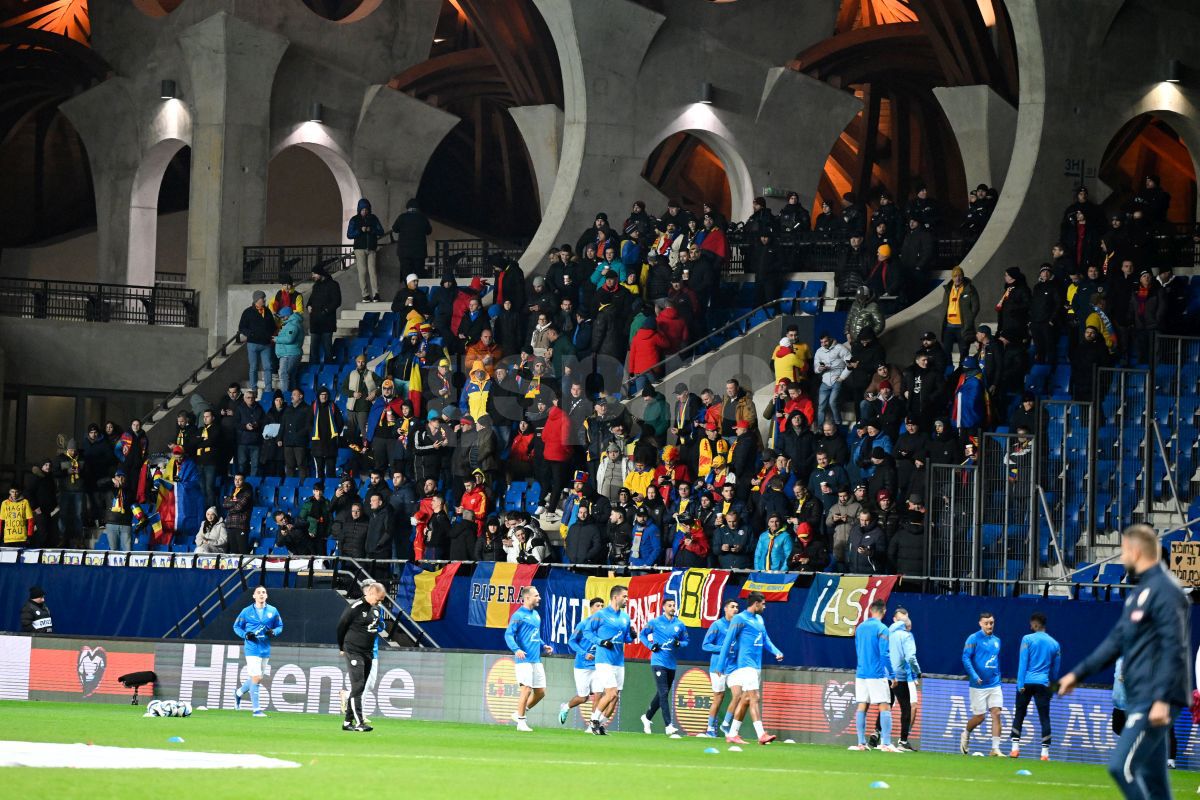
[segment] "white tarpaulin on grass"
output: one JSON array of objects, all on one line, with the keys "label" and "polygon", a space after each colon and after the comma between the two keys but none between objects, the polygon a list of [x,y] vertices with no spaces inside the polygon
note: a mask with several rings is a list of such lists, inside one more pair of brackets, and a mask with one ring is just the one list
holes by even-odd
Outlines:
[{"label": "white tarpaulin on grass", "polygon": [[300,767],[299,763],[251,754],[215,753],[157,749],[98,746],[84,744],[38,743],[19,741],[0,741],[0,767],[74,768],[89,769],[217,769],[240,768],[281,768]]}]

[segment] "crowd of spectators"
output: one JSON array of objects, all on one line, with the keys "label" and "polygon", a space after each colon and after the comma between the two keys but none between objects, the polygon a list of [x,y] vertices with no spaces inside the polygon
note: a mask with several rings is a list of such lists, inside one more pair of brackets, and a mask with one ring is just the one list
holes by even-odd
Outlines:
[{"label": "crowd of spectators", "polygon": [[[335,283],[318,270],[308,303],[288,280],[269,303],[263,293],[241,318],[250,345],[272,339],[279,373],[262,381],[271,403],[261,404],[252,353],[250,382],[175,420],[174,458],[192,464],[192,488],[203,501],[197,530],[175,529],[174,542],[193,542],[199,552],[248,552],[259,532],[249,529],[256,488],[265,477],[298,479],[306,495],[273,515],[276,544],[295,554],[341,553],[366,558],[466,559],[650,566],[921,572],[924,565],[928,464],[974,464],[981,433],[1004,423],[1024,441],[1037,430],[1036,397],[1022,390],[1031,362],[1057,362],[1064,341],[1075,399],[1092,400],[1093,367],[1146,359],[1158,331],[1176,332],[1186,294],[1167,262],[1152,273],[1150,237],[1170,204],[1151,175],[1129,209],[1112,215],[1103,233],[1084,189],[1064,213],[1062,232],[1032,286],[1021,268],[1008,268],[999,287],[979,287],[955,267],[941,290],[941,330],[924,332],[917,351],[901,355],[884,347],[885,301],[912,270],[928,270],[929,239],[943,222],[937,205],[922,187],[902,211],[885,193],[870,216],[850,195],[836,218],[825,204],[815,223],[794,194],[777,216],[759,199],[741,230],[749,241],[746,263],[763,299],[775,296],[787,268],[773,242],[782,231],[845,239],[837,282],[854,293],[841,339],[826,331],[815,350],[793,324],[768,354],[776,381],[765,405],[734,377],[698,392],[680,382],[665,396],[656,385],[668,356],[702,335],[729,251],[728,224],[711,206],[695,216],[672,201],[657,219],[638,202],[618,229],[601,213],[577,241],[549,252],[546,272],[528,280],[513,260],[493,256],[491,285],[478,278],[463,287],[450,272],[428,293],[411,273],[391,303],[398,324],[394,346],[374,361],[360,353],[335,386],[318,386],[310,403],[297,381],[303,322],[340,305]],[[86,524],[110,525],[110,544],[127,543],[133,505],[146,502],[146,440],[135,419],[129,431],[91,426],[85,444],[35,468],[25,489],[34,517],[59,509],[41,544],[79,543]],[[995,203],[995,192],[980,186],[962,230],[977,236]],[[311,349],[316,364],[333,352],[329,342]]]}]

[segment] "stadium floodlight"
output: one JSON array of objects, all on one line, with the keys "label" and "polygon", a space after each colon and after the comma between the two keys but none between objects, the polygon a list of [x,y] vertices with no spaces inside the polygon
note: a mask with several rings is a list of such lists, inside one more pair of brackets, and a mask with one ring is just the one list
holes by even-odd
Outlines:
[{"label": "stadium floodlight", "polygon": [[175,81],[170,79],[162,79],[160,87],[160,96],[162,100],[169,100],[177,98],[177,86]]}]

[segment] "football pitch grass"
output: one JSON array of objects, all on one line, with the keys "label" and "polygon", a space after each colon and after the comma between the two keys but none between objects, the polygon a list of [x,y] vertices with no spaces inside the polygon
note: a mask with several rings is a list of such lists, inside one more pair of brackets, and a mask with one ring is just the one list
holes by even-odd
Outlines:
[{"label": "football pitch grass", "polygon": [[[332,798],[404,795],[429,796],[566,797],[583,795],[678,798],[772,798],[796,794],[829,798],[914,798],[1019,797],[1023,800],[1120,796],[1101,766],[915,753],[850,752],[833,746],[747,743],[741,752],[729,752],[723,740],[681,739],[626,733],[600,737],[554,727],[520,735],[511,727],[380,720],[372,733],[344,733],[337,715],[277,714],[254,720],[247,712],[197,711],[189,718],[141,718],[144,707],[37,702],[4,702],[0,704],[0,739],[228,753],[252,753],[299,763],[295,769],[218,769],[208,770],[12,768],[0,772],[5,797],[217,799],[228,797]],[[1198,780],[1194,773],[1172,773],[1176,796],[1193,796]],[[875,781],[887,782],[889,789],[870,788]]]}]

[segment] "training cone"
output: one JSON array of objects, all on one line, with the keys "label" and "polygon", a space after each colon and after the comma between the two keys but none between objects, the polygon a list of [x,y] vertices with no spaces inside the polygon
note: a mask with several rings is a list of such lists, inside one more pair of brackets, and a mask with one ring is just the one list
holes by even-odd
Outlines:
[{"label": "training cone", "polygon": [[718,754],[719,750],[714,747],[709,747],[702,751],[706,754]]},{"label": "training cone", "polygon": [[889,789],[890,785],[883,781],[875,781],[870,784],[870,788],[875,789]]},{"label": "training cone", "polygon": [[1030,776],[1032,775],[1031,771],[1025,769],[1017,770],[1015,774],[1019,776]]},{"label": "training cone", "polygon": [[742,748],[736,745],[732,746],[731,745],[728,749],[729,752],[742,752]]},{"label": "training cone", "polygon": [[170,743],[184,743],[184,739],[178,736],[174,736],[166,740]]}]

